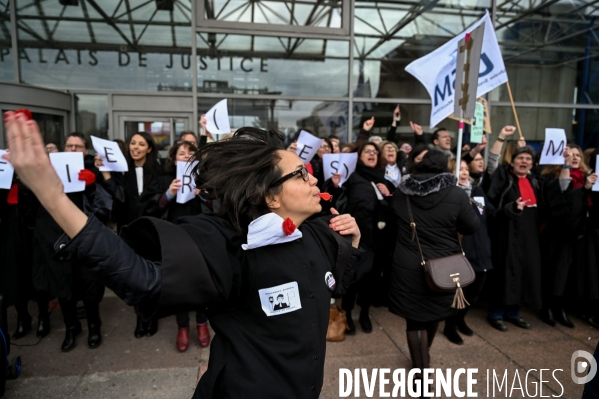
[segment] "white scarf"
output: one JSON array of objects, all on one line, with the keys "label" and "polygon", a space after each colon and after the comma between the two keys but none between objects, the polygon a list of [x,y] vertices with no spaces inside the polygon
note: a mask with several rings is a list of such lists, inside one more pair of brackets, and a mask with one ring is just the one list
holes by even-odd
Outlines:
[{"label": "white scarf", "polygon": [[283,229],[283,225],[284,219],[275,213],[271,212],[260,217],[252,221],[248,228],[247,244],[242,244],[242,249],[246,250],[258,248],[269,245],[284,243],[296,240],[302,237],[302,233],[297,227],[291,235],[286,235]]}]

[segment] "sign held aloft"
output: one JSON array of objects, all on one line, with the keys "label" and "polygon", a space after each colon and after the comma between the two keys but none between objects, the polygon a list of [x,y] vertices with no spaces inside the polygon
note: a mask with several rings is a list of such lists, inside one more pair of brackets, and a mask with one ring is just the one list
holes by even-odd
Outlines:
[{"label": "sign held aloft", "polygon": [[215,134],[227,134],[231,132],[229,120],[228,110],[227,103],[227,98],[219,102],[212,107],[206,114],[206,128],[210,133]]},{"label": "sign held aloft", "polygon": [[324,179],[327,180],[333,176],[333,174],[337,173],[341,175],[341,177],[339,185],[342,186],[343,184],[355,170],[357,165],[358,155],[357,153],[342,153],[338,154],[324,154],[323,159],[323,165]]},{"label": "sign held aloft", "polygon": [[84,169],[84,160],[83,153],[79,152],[61,152],[57,153],[49,153],[50,162],[61,180],[63,184],[65,193],[80,192],[84,191],[86,185],[85,181],[79,179],[79,172]]},{"label": "sign held aloft", "polygon": [[12,182],[14,174],[14,169],[12,165],[5,159],[1,157],[8,152],[5,150],[0,150],[0,189],[10,189],[12,185]]},{"label": "sign held aloft", "polygon": [[297,147],[295,152],[298,156],[305,164],[309,163],[317,152],[320,146],[324,141],[324,139],[319,138],[303,130],[301,130],[297,142]]},{"label": "sign held aloft", "polygon": [[180,179],[181,185],[177,192],[177,196],[176,201],[178,203],[183,204],[191,200],[196,197],[195,191],[196,187],[195,182],[191,174],[192,171],[198,163],[198,161],[192,163],[184,162],[177,162],[176,167],[177,167],[176,176],[177,179]]},{"label": "sign held aloft", "polygon": [[565,130],[556,128],[546,128],[545,141],[542,150],[540,162],[541,165],[563,165],[565,161],[563,155],[567,141]]},{"label": "sign held aloft", "polygon": [[91,136],[92,144],[94,149],[103,162],[103,166],[98,169],[102,172],[128,172],[128,165],[125,157],[117,143],[113,141],[107,140],[93,136]]}]

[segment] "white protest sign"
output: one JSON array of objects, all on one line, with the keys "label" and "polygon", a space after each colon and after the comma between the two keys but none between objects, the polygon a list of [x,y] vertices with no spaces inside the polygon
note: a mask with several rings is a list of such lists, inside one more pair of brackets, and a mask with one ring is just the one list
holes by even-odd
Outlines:
[{"label": "white protest sign", "polygon": [[302,130],[298,138],[297,143],[297,147],[295,151],[299,157],[305,164],[309,163],[317,152],[324,139],[321,139],[307,132]]},{"label": "white protest sign", "polygon": [[411,63],[404,69],[418,79],[426,88],[432,100],[430,126],[434,127],[454,111],[454,89],[457,53],[457,43],[464,38],[467,32],[471,32],[481,24],[485,24],[477,92],[476,96],[480,97],[500,85],[508,81],[507,73],[488,11],[485,16],[463,32],[433,52]]},{"label": "white protest sign", "polygon": [[545,141],[542,150],[540,162],[541,165],[564,165],[564,158],[563,153],[565,149],[567,140],[565,131],[563,129],[551,128],[546,128]]},{"label": "white protest sign", "polygon": [[195,182],[192,176],[191,177],[191,172],[198,162],[196,161],[191,164],[187,162],[177,162],[176,166],[177,166],[176,178],[181,180],[181,188],[177,192],[177,197],[176,202],[182,204],[187,202],[191,200],[196,196],[195,191],[196,187]]},{"label": "white protest sign", "polygon": [[116,142],[92,136],[91,135],[92,144],[94,149],[103,162],[103,166],[98,169],[103,172],[124,172],[128,171],[128,167],[127,160]]},{"label": "white protest sign", "polygon": [[[592,185],[592,191],[599,191],[599,178],[596,183]],[[599,154],[598,156],[597,154],[596,163],[595,165],[599,165],[597,162],[599,162]],[[591,172],[593,172],[592,170]],[[596,171],[595,173],[597,173]]]},{"label": "white protest sign", "polygon": [[476,196],[472,198],[474,200],[477,207],[481,215],[485,214],[484,213],[485,201],[485,197],[483,196]]},{"label": "white protest sign", "polygon": [[9,189],[12,187],[12,183],[14,172],[14,167],[5,159],[1,157],[8,152],[5,150],[0,150],[0,189]]},{"label": "white protest sign", "polygon": [[219,102],[210,109],[206,114],[206,128],[210,133],[215,134],[227,134],[231,132],[229,120],[228,110],[227,103],[227,98]]},{"label": "white protest sign", "polygon": [[356,169],[358,157],[358,153],[341,153],[339,154],[325,154],[323,157],[323,163],[324,179],[326,180],[332,177],[336,173],[341,174],[340,187]]},{"label": "white protest sign", "polygon": [[85,190],[85,181],[79,180],[78,177],[80,171],[84,169],[84,160],[83,153],[79,152],[61,152],[57,153],[50,153],[49,155],[51,163],[63,184],[65,193],[80,192]]}]

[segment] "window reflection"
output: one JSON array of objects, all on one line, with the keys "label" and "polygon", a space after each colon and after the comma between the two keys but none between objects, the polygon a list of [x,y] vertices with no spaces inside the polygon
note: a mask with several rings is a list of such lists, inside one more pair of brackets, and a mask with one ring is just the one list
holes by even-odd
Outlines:
[{"label": "window reflection", "polygon": [[106,95],[84,94],[76,94],[76,130],[80,132],[88,137],[92,135],[98,137],[108,139],[108,101]]},{"label": "window reflection", "polygon": [[245,94],[275,94],[320,97],[344,97],[348,95],[348,43],[333,40],[222,34],[206,33],[198,33],[198,92],[211,92]]},{"label": "window reflection", "polygon": [[[334,134],[343,140],[347,139],[347,116],[348,102],[329,102],[309,101],[246,99],[229,99],[228,103],[230,124],[232,129],[248,126],[252,126],[264,129],[272,129],[282,132],[289,141],[296,132],[304,128],[309,128],[322,138]],[[219,100],[215,99],[198,98],[198,115],[204,114]]]},{"label": "window reflection", "polygon": [[8,0],[0,0],[0,81],[7,81],[11,82],[14,81],[13,55],[11,39],[11,27]]},{"label": "window reflection", "polygon": [[205,12],[205,18],[211,20],[248,23],[256,23],[278,25],[288,25],[335,28],[342,28],[342,0],[331,0],[324,2],[320,0],[305,0],[300,2],[292,1],[238,0],[204,0]]}]

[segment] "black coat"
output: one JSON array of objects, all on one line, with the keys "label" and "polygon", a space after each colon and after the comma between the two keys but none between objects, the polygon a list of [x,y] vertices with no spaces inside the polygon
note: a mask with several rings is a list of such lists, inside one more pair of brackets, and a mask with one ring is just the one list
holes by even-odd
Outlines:
[{"label": "black coat", "polygon": [[159,204],[162,197],[169,188],[172,181],[176,178],[176,174],[166,174],[153,179],[145,192],[140,198],[140,202],[144,204],[143,215],[161,218],[170,222],[177,224],[180,217],[195,215],[206,212],[202,211],[203,204],[199,196],[194,197],[193,199],[183,204],[177,203],[176,198],[170,200],[165,208],[160,209]]},{"label": "black coat", "polygon": [[412,239],[412,233],[407,207],[407,198],[409,197],[420,243],[425,260],[459,253],[458,233],[465,235],[474,234],[479,227],[479,220],[464,190],[456,186],[456,177],[448,173],[437,174],[406,175],[395,192],[393,208],[397,218],[398,232],[392,270],[392,279],[389,291],[390,311],[405,318],[424,322],[442,320],[454,314],[455,310],[450,308],[455,294],[432,292],[425,281],[425,275],[417,245]]},{"label": "black coat", "polygon": [[[542,229],[541,240],[543,268],[544,299],[550,300],[552,295],[559,296],[565,296],[567,283],[571,284],[570,294],[577,298],[592,299],[599,299],[599,282],[594,243],[594,232],[590,222],[588,202],[591,192],[583,188],[573,189],[571,182],[569,188],[559,197],[562,201],[553,200],[551,204],[550,217],[547,217]],[[559,184],[559,179],[548,179],[543,181],[543,185],[554,185]],[[545,305],[550,307],[551,303]]]},{"label": "black coat", "polygon": [[138,190],[136,168],[130,162],[128,171],[123,173],[117,172],[110,173],[112,178],[102,183],[113,197],[114,202],[113,211],[113,220],[116,221],[118,232],[124,226],[141,217],[147,204],[147,202],[151,197],[147,196],[148,188],[152,186],[152,180],[163,174],[161,165],[157,163],[154,165],[151,176],[144,176],[144,186],[141,195]]},{"label": "black coat", "polygon": [[[57,243],[58,256],[84,261],[105,275],[114,291],[129,304],[137,304],[143,316],[162,315],[183,309],[194,310],[204,307],[216,334],[211,346],[208,370],[201,378],[194,397],[202,398],[245,397],[268,398],[318,398],[322,387],[331,291],[326,287],[325,274],[332,270],[337,282],[336,291],[342,294],[351,282],[355,265],[359,257],[347,238],[334,233],[327,225],[331,217],[303,223],[299,228],[303,235],[300,240],[243,251],[241,246],[245,239],[224,220],[214,216],[200,215],[184,218],[178,226],[153,218],[143,218],[122,230],[123,238],[130,247],[92,217],[83,229],[69,243],[66,237]],[[301,308],[285,314],[269,315],[261,303],[259,290],[270,289],[291,282],[297,283]]]},{"label": "black coat", "polygon": [[[492,244],[489,229],[489,222],[496,218],[506,218],[511,219],[519,217],[521,213],[511,204],[498,209],[491,203],[481,188],[476,186],[472,188],[471,197],[472,206],[480,220],[480,226],[476,233],[468,236],[464,236],[462,240],[462,245],[467,258],[476,272],[485,272],[493,269],[492,260]],[[478,204],[473,201],[475,197],[484,197],[484,206],[482,215],[478,207]]]},{"label": "black coat", "polygon": [[[490,291],[492,301],[502,305],[519,305],[539,309],[542,305],[542,273],[539,231],[541,223],[550,207],[546,201],[561,201],[562,196],[558,185],[544,185],[535,177],[529,174],[528,178],[534,190],[537,203],[537,207],[526,207],[518,218],[497,218],[490,224],[492,235],[492,247],[494,270],[490,276],[487,285]],[[518,186],[518,177],[512,173],[508,166],[500,166],[492,176],[487,194],[492,204],[499,208],[510,206],[521,196]]]}]

